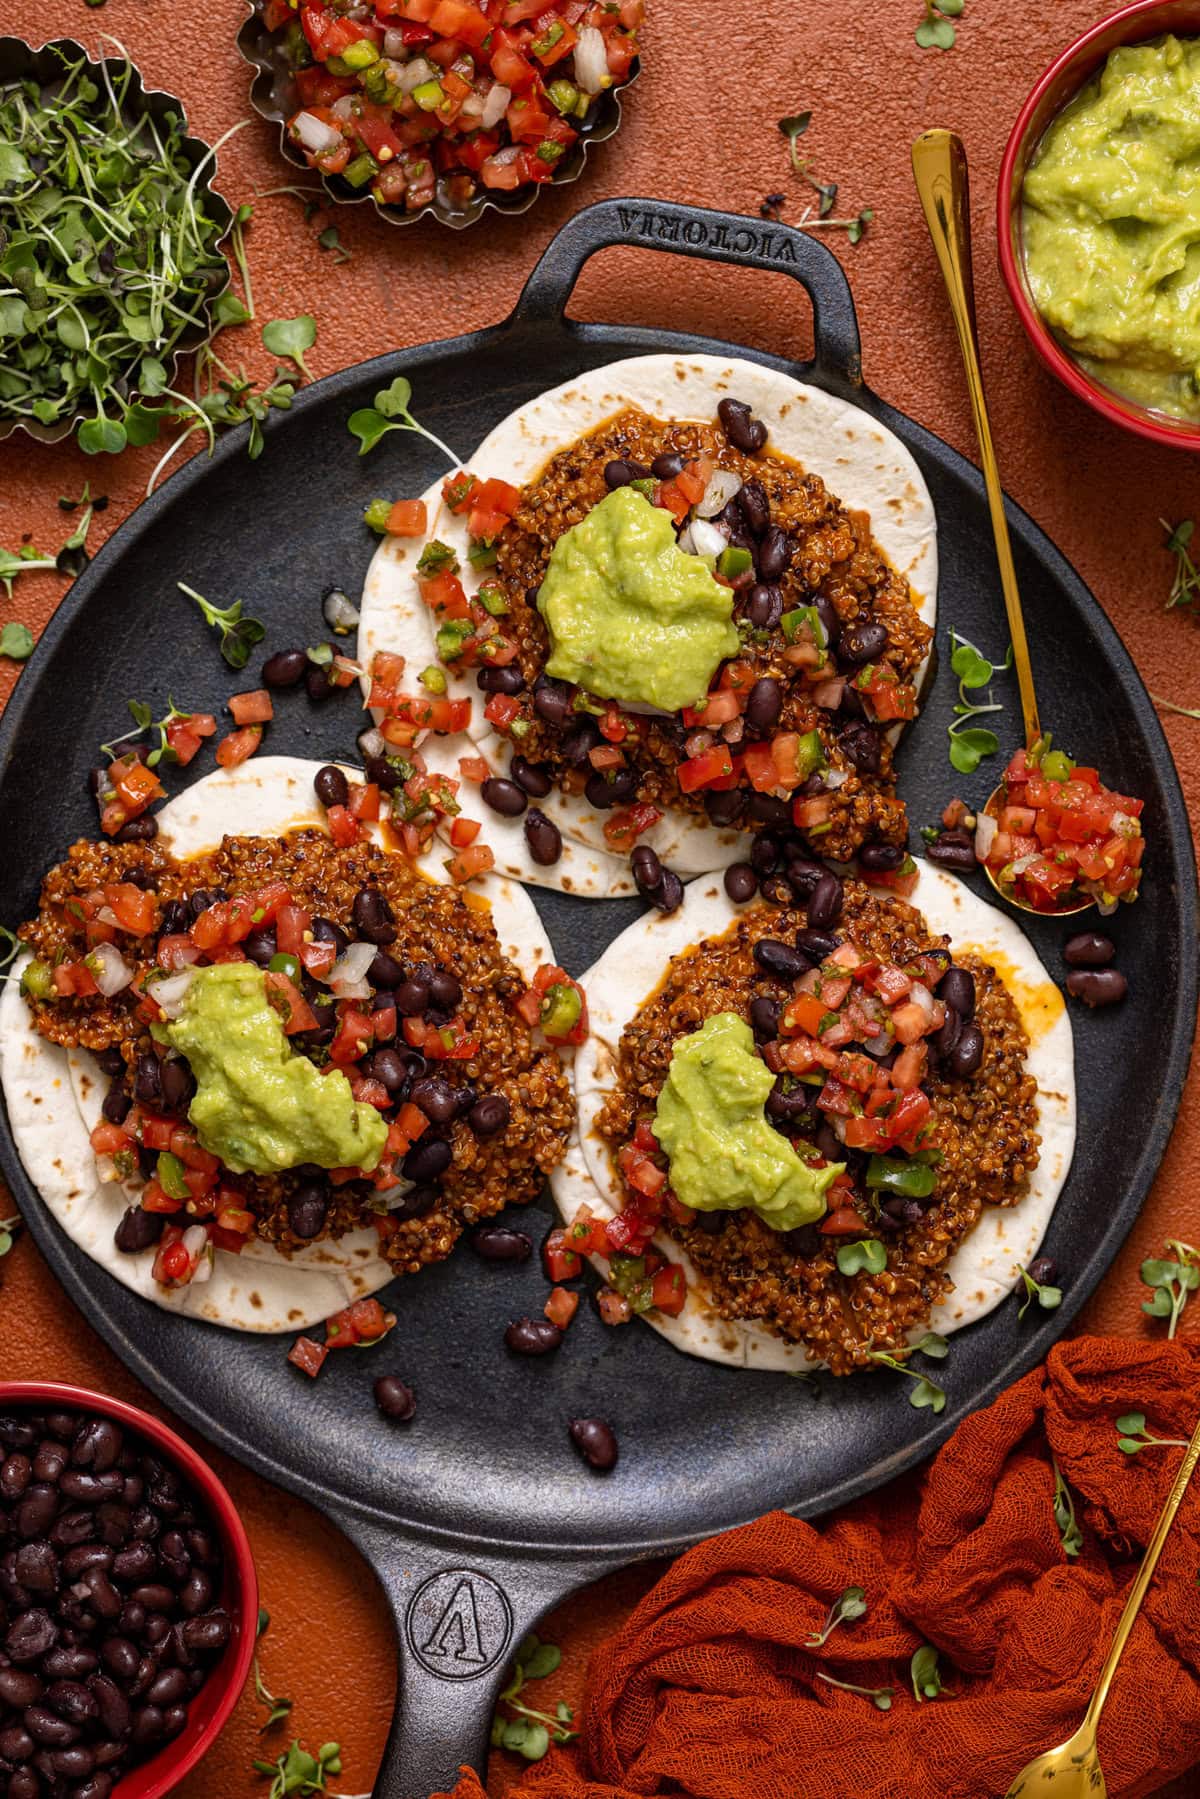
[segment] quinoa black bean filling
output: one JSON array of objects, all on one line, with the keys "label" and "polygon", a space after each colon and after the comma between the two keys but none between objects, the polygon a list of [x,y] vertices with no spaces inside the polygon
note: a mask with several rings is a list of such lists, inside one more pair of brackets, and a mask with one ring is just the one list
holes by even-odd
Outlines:
[{"label": "quinoa black bean filling", "polygon": [[[972,954],[951,963],[945,938],[931,936],[919,913],[900,899],[876,897],[857,881],[848,881],[837,928],[815,933],[806,910],[754,907],[729,932],[672,961],[664,982],[623,1033],[614,1087],[597,1125],[615,1155],[631,1140],[639,1121],[653,1112],[669,1068],[673,1044],[718,1013],[732,1011],[749,1021],[768,1066],[779,1047],[779,1020],[803,974],[848,940],[881,963],[941,972],[937,988],[947,1024],[929,1039],[929,1060],[920,1088],[932,1106],[920,1147],[937,1155],[934,1191],[923,1200],[875,1192],[864,1185],[868,1154],[840,1143],[814,1096],[821,1090],[779,1074],[767,1114],[790,1139],[814,1145],[827,1161],[846,1162],[851,1187],[837,1201],[858,1211],[862,1224],[849,1236],[824,1234],[819,1224],[784,1233],[773,1230],[751,1210],[702,1212],[683,1224],[665,1208],[659,1225],[685,1248],[702,1273],[720,1316],[762,1323],[789,1341],[801,1342],[840,1375],[871,1364],[870,1350],[900,1350],[952,1284],[945,1264],[988,1205],[1014,1206],[1021,1198],[1039,1153],[1035,1081],[1026,1068],[1027,1037],[1013,1001],[992,967]],[[883,1242],[888,1263],[881,1273],[841,1274],[836,1249],[856,1236]]]},{"label": "quinoa black bean filling", "polygon": [[[493,578],[504,590],[503,634],[519,646],[513,663],[479,670],[480,689],[509,696],[517,705],[503,729],[523,757],[563,789],[606,811],[640,805],[683,810],[727,826],[787,826],[801,800],[810,804],[796,822],[822,854],[848,860],[865,843],[904,846],[907,815],[896,793],[888,723],[912,714],[917,674],[932,636],[915,609],[910,588],[873,543],[868,516],[848,511],[819,478],[785,457],[748,449],[758,425],[723,401],[721,425],[657,420],[631,408],[556,456],[523,491],[518,508],[496,542]],[[663,482],[701,458],[741,480],[743,486],[711,523],[752,562],[735,577],[735,616],[743,643],[735,667],[743,709],[716,725],[624,712],[623,765],[598,771],[589,760],[592,750],[607,748],[593,700],[581,705],[580,691],[542,674],[551,649],[536,599],[554,543],[614,488],[638,479],[660,493]],[[710,748],[725,746],[733,757],[780,738],[802,740],[801,761],[819,764],[800,781],[756,789],[742,769],[732,787],[681,789],[678,770]],[[797,660],[815,631],[799,614],[813,607],[826,646],[818,669]]]},{"label": "quinoa black bean filling", "polygon": [[[154,923],[146,936],[117,931],[114,947],[133,972],[132,982],[116,993],[28,993],[35,1028],[55,1043],[93,1050],[110,1082],[103,1117],[119,1127],[146,1114],[184,1127],[195,1085],[187,1063],[154,1038],[139,999],[142,982],[159,967],[163,941],[186,939],[198,919],[277,882],[311,917],[311,940],[332,944],[339,956],[356,940],[375,945],[363,993],[343,1003],[303,966],[289,970],[318,1023],[289,1040],[320,1067],[334,1056],[356,1090],[388,1120],[415,1128],[410,1148],[396,1148],[392,1178],[334,1180],[323,1168],[303,1167],[268,1176],[221,1171],[217,1198],[183,1202],[175,1214],[132,1207],[117,1230],[117,1247],[134,1252],[159,1241],[165,1227],[209,1222],[224,1197],[253,1217],[247,1228],[286,1250],[367,1223],[379,1230],[381,1252],[401,1274],[446,1257],[464,1228],[510,1204],[531,1201],[564,1151],[573,1113],[569,1079],[560,1060],[513,1008],[529,984],[500,950],[488,907],[457,887],[433,885],[369,842],[338,849],[322,831],[308,828],[277,839],[227,837],[213,853],[180,864],[160,845],[79,841],[44,881],[38,915],[20,930],[43,972],[37,985],[78,967],[93,948],[87,921],[114,883],[152,897]],[[267,921],[240,940],[245,958],[263,968],[279,962],[276,928]],[[338,1059],[335,1041],[347,1002],[367,1019],[357,1060]],[[134,1144],[137,1172],[151,1181],[159,1166],[159,1149]],[[401,1180],[414,1184],[400,1199],[393,1190]],[[426,1054],[410,1044],[424,1030]]]}]

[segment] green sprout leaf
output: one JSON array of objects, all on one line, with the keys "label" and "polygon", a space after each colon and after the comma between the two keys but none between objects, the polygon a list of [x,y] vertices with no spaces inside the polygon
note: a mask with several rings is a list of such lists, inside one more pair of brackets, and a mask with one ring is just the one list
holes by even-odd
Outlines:
[{"label": "green sprout leaf", "polygon": [[935,1359],[944,1359],[945,1351],[941,1346],[945,1340],[930,1333],[936,1346],[932,1350],[925,1346],[931,1341],[928,1337],[904,1351],[904,1361],[898,1355],[872,1350],[868,1352],[871,1359],[909,1378],[914,1384],[909,1393],[909,1402],[915,1409],[929,1409],[938,1415],[945,1409],[947,1395],[944,1390],[927,1375],[906,1365],[908,1357],[915,1353],[923,1353]]},{"label": "green sprout leaf", "polygon": [[1018,1320],[1023,1319],[1035,1299],[1039,1307],[1045,1310],[1056,1310],[1060,1305],[1063,1297],[1061,1288],[1053,1285],[1037,1282],[1026,1267],[1014,1264],[1014,1270],[1020,1277],[1024,1287],[1025,1297],[1018,1311]]},{"label": "green sprout leaf", "polygon": [[13,1247],[16,1236],[21,1226],[22,1221],[18,1214],[0,1220],[0,1257],[7,1255]]},{"label": "green sprout leaf", "polygon": [[1142,1311],[1150,1316],[1169,1319],[1167,1339],[1173,1339],[1190,1295],[1200,1287],[1200,1250],[1179,1240],[1169,1239],[1164,1243],[1170,1259],[1150,1258],[1141,1263],[1140,1278],[1152,1290],[1150,1298],[1142,1302]]},{"label": "green sprout leaf", "polygon": [[926,18],[919,23],[915,31],[915,40],[920,47],[947,50],[953,47],[956,37],[954,26],[944,19]]},{"label": "green sprout leaf", "polygon": [[894,1696],[894,1689],[890,1687],[872,1689],[839,1680],[819,1669],[814,1677],[838,1689],[860,1694],[870,1699],[876,1709],[885,1712],[890,1711]]},{"label": "green sprout leaf", "polygon": [[983,758],[997,753],[1000,741],[990,729],[971,726],[970,721],[984,715],[1003,711],[1003,705],[992,701],[989,692],[983,701],[973,700],[970,695],[987,688],[997,673],[1007,672],[1012,667],[1012,648],[1010,644],[1003,663],[996,665],[981,652],[978,647],[950,629],[951,667],[958,680],[958,702],[954,705],[955,719],[948,727],[950,763],[958,772],[967,775],[974,773]]},{"label": "green sprout leaf", "polygon": [[810,110],[783,118],[778,121],[778,128],[787,140],[789,145],[789,153],[793,168],[799,173],[803,172],[797,149],[797,141],[807,130],[811,122],[812,114]]},{"label": "green sprout leaf", "polygon": [[206,622],[221,632],[220,649],[222,657],[232,669],[241,670],[246,666],[252,648],[263,641],[266,629],[261,621],[251,616],[243,616],[241,600],[237,600],[224,610],[213,606],[201,595],[182,582],[176,582],[179,589],[198,604]]},{"label": "green sprout leaf", "polygon": [[34,637],[29,627],[20,622],[10,621],[0,628],[0,656],[19,662],[27,661],[34,649]]},{"label": "green sprout leaf", "polygon": [[821,1647],[840,1624],[852,1621],[865,1615],[867,1610],[864,1587],[848,1586],[831,1607],[821,1630],[810,1634],[806,1641],[810,1647]]},{"label": "green sprout leaf", "polygon": [[375,393],[373,407],[356,410],[348,419],[348,430],[360,440],[359,455],[366,455],[391,430],[411,431],[423,436],[440,450],[451,465],[461,465],[461,459],[439,438],[420,424],[413,416],[410,409],[412,390],[408,379],[400,375],[386,388]]},{"label": "green sprout leaf", "polygon": [[862,1239],[838,1247],[836,1258],[839,1270],[843,1275],[850,1276],[864,1270],[873,1274],[882,1273],[887,1265],[887,1252],[882,1242],[875,1239]]},{"label": "green sprout leaf", "polygon": [[562,1746],[578,1736],[571,1707],[560,1700],[552,1713],[532,1707],[519,1697],[528,1681],[543,1679],[557,1671],[561,1663],[561,1651],[555,1646],[541,1641],[533,1632],[518,1644],[512,1675],[502,1693],[493,1721],[490,1739],[494,1747],[504,1747],[531,1761],[542,1760],[552,1743]]},{"label": "green sprout leaf", "polygon": [[1185,519],[1173,526],[1161,518],[1160,523],[1167,536],[1165,548],[1175,559],[1175,570],[1166,605],[1167,610],[1181,607],[1194,609],[1200,601],[1200,572],[1189,550],[1195,529],[1195,520]]},{"label": "green sprout leaf", "polygon": [[304,359],[305,353],[315,345],[317,333],[316,320],[310,315],[301,315],[295,318],[272,320],[262,327],[262,342],[273,355],[287,357],[295,363],[310,382],[314,378]]},{"label": "green sprout leaf", "polygon": [[1083,1545],[1082,1533],[1077,1522],[1072,1495],[1056,1463],[1051,1459],[1054,1478],[1053,1511],[1065,1554],[1069,1558],[1078,1557]]},{"label": "green sprout leaf", "polygon": [[918,1648],[911,1657],[910,1676],[913,1693],[918,1702],[935,1699],[944,1691],[938,1664],[938,1651],[931,1645],[925,1644]]},{"label": "green sprout leaf", "polygon": [[1118,1436],[1118,1447],[1127,1455],[1133,1456],[1148,1447],[1187,1447],[1186,1439],[1160,1439],[1146,1431],[1146,1415],[1138,1410],[1121,1415],[1114,1421]]}]

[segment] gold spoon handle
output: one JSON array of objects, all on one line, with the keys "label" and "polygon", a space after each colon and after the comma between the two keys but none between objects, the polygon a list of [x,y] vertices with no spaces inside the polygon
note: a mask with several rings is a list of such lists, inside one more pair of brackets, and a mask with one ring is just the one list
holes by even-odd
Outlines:
[{"label": "gold spoon handle", "polygon": [[1120,1618],[1085,1719],[1084,1728],[1096,1726],[1119,1661],[1128,1641],[1142,1603],[1155,1571],[1163,1546],[1200,1459],[1200,1421],[1198,1421],[1144,1554],[1143,1559]]},{"label": "gold spoon handle", "polygon": [[933,129],[919,136],[912,146],[912,163],[916,185],[948,295],[965,370],[995,542],[1023,715],[1027,749],[1041,736],[1033,677],[1003,499],[1003,493],[990,428],[977,345],[970,246],[967,161],[961,138],[946,129]]}]

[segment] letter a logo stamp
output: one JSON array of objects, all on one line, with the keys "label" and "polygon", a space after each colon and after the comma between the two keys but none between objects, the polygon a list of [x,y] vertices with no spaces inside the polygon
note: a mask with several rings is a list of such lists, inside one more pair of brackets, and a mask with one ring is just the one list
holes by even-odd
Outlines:
[{"label": "letter a logo stamp", "polygon": [[512,1634],[512,1613],[506,1596],[498,1584],[487,1575],[467,1569],[453,1569],[432,1576],[419,1587],[410,1602],[406,1616],[406,1633],[410,1649],[424,1668],[436,1677],[451,1680],[467,1680],[480,1676],[496,1665],[504,1654]]}]

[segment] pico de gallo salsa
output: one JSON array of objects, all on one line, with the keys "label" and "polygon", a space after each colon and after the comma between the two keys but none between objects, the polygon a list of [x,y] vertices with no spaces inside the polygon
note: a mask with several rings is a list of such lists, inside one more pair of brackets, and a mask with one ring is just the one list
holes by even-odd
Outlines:
[{"label": "pico de gallo salsa", "polygon": [[1018,750],[1005,770],[1001,799],[977,820],[975,848],[977,858],[992,870],[1002,893],[1041,912],[1071,911],[1092,900],[1103,914],[1112,914],[1120,902],[1133,903],[1139,892],[1145,841],[1140,823],[1145,801],[1107,788],[1095,768],[1079,765],[1045,738],[1030,751]]},{"label": "pico de gallo salsa", "polygon": [[439,197],[451,211],[460,211],[480,193],[506,193],[551,182],[595,118],[599,97],[631,77],[646,0],[375,0],[374,5],[322,4],[309,0],[264,0],[264,22],[279,35],[300,103],[286,125],[289,137],[319,174],[340,179],[351,191],[371,193],[379,203],[416,213]]}]

